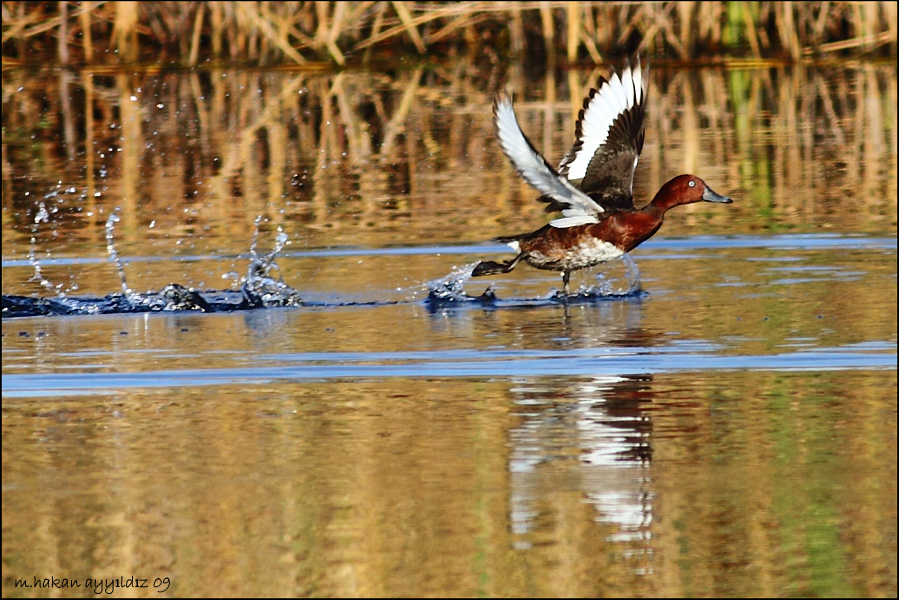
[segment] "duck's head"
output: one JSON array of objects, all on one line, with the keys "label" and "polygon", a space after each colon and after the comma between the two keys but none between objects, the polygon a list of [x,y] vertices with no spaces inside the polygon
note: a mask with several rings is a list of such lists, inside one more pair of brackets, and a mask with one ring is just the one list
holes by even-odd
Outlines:
[{"label": "duck's head", "polygon": [[666,183],[658,192],[652,203],[661,208],[668,209],[676,206],[703,201],[717,203],[733,203],[732,199],[719,194],[713,190],[700,178],[694,175],[685,174],[676,177]]}]

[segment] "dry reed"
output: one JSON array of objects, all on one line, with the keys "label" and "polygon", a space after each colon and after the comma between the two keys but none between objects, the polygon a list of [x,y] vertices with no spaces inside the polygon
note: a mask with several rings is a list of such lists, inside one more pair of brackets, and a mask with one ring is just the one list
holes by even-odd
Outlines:
[{"label": "dry reed", "polygon": [[116,3],[109,2],[49,3],[12,1],[3,3],[3,58],[5,66],[55,57],[61,62],[91,63],[95,61],[159,61],[192,66],[206,60],[269,64],[329,61],[340,65],[372,58],[372,51],[387,58],[402,53],[468,53],[479,57],[487,47],[493,55],[563,58],[570,63],[602,61],[604,54],[642,51],[684,60],[723,55],[749,57],[787,56],[794,60],[835,53],[896,53],[897,13],[896,2],[510,2],[415,3],[411,2],[162,2]]}]

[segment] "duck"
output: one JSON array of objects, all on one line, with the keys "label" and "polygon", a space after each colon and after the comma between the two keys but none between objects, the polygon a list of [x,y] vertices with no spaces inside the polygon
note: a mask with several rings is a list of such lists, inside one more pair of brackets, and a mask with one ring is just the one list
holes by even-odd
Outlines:
[{"label": "duck", "polygon": [[648,92],[648,69],[641,66],[640,57],[628,62],[620,75],[613,71],[607,79],[601,75],[597,86],[589,91],[578,114],[575,129],[575,142],[556,170],[535,148],[520,128],[509,92],[498,94],[493,103],[494,124],[499,145],[520,176],[541,194],[537,200],[547,203],[546,211],[562,214],[534,232],[495,238],[499,242],[507,244],[518,254],[508,262],[481,261],[471,270],[473,278],[510,272],[522,261],[537,269],[562,271],[563,295],[570,295],[569,282],[571,272],[620,258],[654,235],[661,227],[666,212],[674,207],[702,201],[729,205],[733,200],[716,192],[700,178],[691,174],[681,174],[665,183],[650,202],[638,210],[635,206],[633,192],[634,175],[645,138],[644,121]]}]

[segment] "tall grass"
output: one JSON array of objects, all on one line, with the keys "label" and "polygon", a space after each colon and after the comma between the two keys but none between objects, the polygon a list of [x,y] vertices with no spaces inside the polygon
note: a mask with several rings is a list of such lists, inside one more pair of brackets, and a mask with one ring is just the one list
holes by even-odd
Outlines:
[{"label": "tall grass", "polygon": [[416,3],[403,1],[319,2],[31,2],[13,1],[2,3],[4,65],[56,57],[63,63],[158,61],[194,66],[205,60],[270,64],[328,61],[338,65],[400,54],[467,53],[473,56],[504,57],[518,55],[570,62],[601,61],[605,54],[641,51],[684,60],[716,55],[755,57],[787,56],[794,60],[833,53],[896,53],[897,7],[896,2],[691,2],[440,2]]}]

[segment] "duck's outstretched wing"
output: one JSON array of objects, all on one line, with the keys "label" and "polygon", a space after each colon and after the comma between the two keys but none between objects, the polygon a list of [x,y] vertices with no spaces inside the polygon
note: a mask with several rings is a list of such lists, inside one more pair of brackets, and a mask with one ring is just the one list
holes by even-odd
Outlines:
[{"label": "duck's outstretched wing", "polygon": [[620,75],[615,73],[608,79],[600,78],[598,89],[592,89],[585,99],[576,124],[576,142],[559,164],[559,173],[607,210],[633,209],[633,184],[634,174],[644,140],[644,118],[648,87],[648,68],[642,68],[638,56],[634,64],[627,66]]},{"label": "duck's outstretched wing", "polygon": [[604,212],[603,207],[557,172],[534,147],[521,130],[514,112],[510,95],[504,94],[497,97],[494,103],[494,120],[498,139],[504,152],[522,177],[561,210],[564,218],[551,222],[556,227],[567,227],[587,223],[595,223],[599,221],[598,215]]}]

